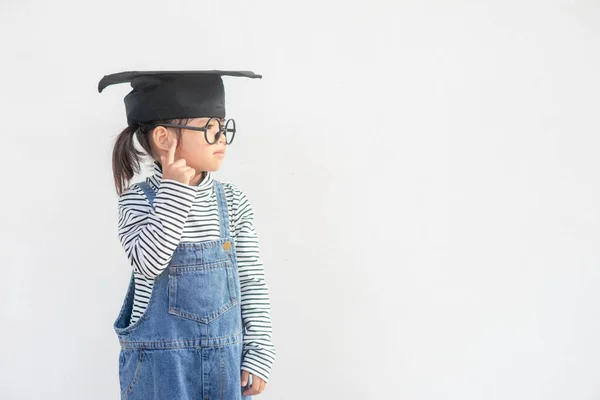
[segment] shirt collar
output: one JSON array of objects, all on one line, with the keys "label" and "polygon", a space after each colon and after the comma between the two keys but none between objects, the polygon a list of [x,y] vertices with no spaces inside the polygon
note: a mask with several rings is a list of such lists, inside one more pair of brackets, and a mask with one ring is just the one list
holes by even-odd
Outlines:
[{"label": "shirt collar", "polygon": [[[205,171],[205,176],[196,186],[192,186],[196,189],[197,195],[203,196],[210,195],[211,191],[213,187],[213,174],[209,171]],[[149,179],[151,183],[155,186],[155,189],[159,189],[158,188],[162,179],[162,169],[160,165],[157,161],[154,161],[153,166],[153,175]]]}]

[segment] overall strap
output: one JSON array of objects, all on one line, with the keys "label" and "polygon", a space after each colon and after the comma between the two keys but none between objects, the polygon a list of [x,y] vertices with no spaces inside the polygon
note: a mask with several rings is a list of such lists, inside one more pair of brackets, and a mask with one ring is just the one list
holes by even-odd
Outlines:
[{"label": "overall strap", "polygon": [[228,238],[230,234],[229,227],[228,209],[227,204],[225,193],[222,185],[218,180],[213,180],[214,187],[217,199],[219,214],[220,230],[222,238]]},{"label": "overall strap", "polygon": [[148,182],[144,181],[143,182],[139,182],[137,183],[138,185],[142,190],[145,194],[151,206],[153,206],[153,202],[156,194],[149,184]]}]

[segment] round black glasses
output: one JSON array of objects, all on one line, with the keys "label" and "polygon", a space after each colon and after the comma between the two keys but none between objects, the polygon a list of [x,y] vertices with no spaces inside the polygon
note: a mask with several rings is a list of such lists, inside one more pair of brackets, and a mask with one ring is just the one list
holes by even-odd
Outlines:
[{"label": "round black glasses", "polygon": [[205,132],[204,133],[205,140],[209,144],[215,144],[220,138],[222,133],[224,134],[228,145],[232,143],[236,132],[236,123],[232,118],[225,121],[216,117],[211,117],[204,127],[199,127],[176,124],[164,123],[158,123],[153,126],[159,126],[181,128]]}]

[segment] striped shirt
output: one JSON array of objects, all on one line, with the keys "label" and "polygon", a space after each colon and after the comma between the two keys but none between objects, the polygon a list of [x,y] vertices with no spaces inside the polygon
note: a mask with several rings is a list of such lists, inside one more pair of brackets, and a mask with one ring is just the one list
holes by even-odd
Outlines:
[{"label": "striped shirt", "polygon": [[[131,184],[120,197],[118,207],[118,235],[133,269],[135,285],[134,303],[130,323],[136,322],[143,314],[148,304],[155,278],[166,269],[179,242],[217,240],[221,239],[216,194],[213,187],[213,174],[207,171],[203,180],[195,187],[170,179],[163,180],[161,165],[154,161],[154,174],[145,179],[157,193],[152,208],[138,184]],[[244,333],[243,343],[244,355],[241,368],[267,381],[276,355],[271,336],[270,300],[263,267],[260,257],[258,236],[253,224],[253,210],[247,196],[234,184],[222,182],[227,201],[230,228],[235,244],[241,291],[241,310]]]}]

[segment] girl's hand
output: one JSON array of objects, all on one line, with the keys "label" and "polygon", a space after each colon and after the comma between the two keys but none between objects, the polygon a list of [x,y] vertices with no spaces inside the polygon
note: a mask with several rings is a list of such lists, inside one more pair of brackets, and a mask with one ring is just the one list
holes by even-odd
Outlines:
[{"label": "girl's hand", "polygon": [[[256,375],[252,375],[252,385],[241,394],[246,395],[253,395],[260,394],[264,389],[267,383],[262,379]],[[243,387],[247,385],[249,372],[245,370],[242,370],[241,385]]]},{"label": "girl's hand", "polygon": [[195,176],[196,172],[193,168],[186,166],[186,160],[182,158],[176,161],[174,160],[176,145],[177,147],[177,139],[174,139],[170,147],[166,156],[160,155],[163,175],[162,174],[162,179],[171,179],[189,185],[191,179]]}]

